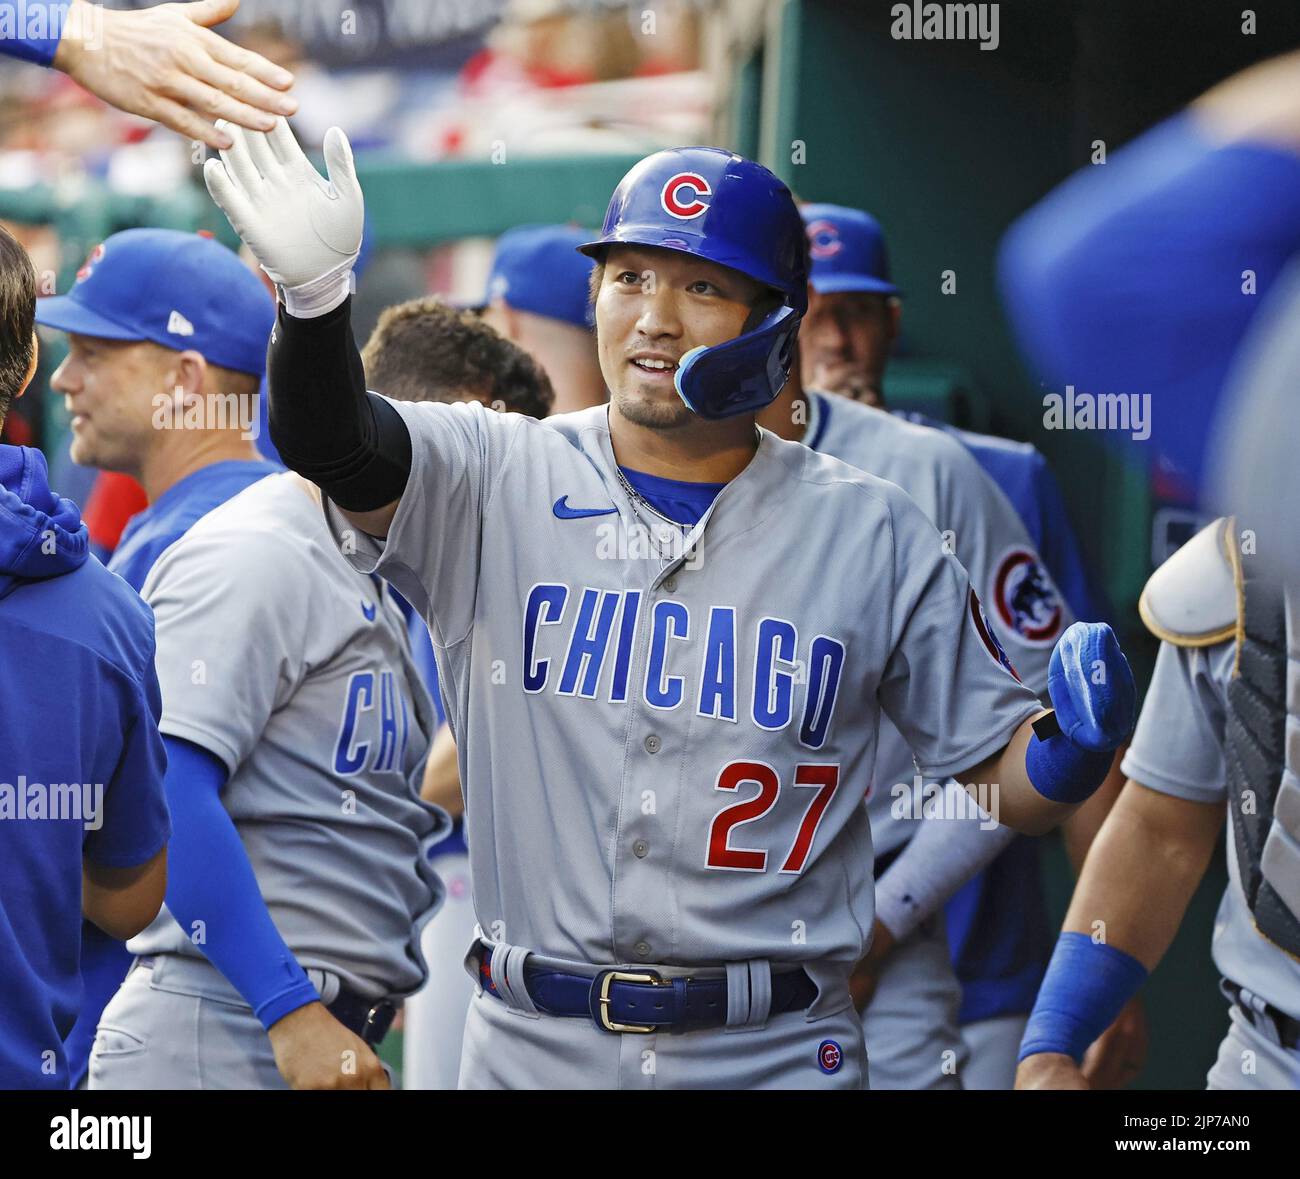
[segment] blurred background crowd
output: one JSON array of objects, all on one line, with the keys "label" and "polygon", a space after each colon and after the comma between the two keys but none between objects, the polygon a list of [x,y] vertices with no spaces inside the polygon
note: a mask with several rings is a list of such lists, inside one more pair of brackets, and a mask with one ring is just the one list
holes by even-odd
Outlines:
[{"label": "blurred background crowd", "polygon": [[[290,0],[247,0],[221,33],[293,71],[300,112],[292,126],[303,145],[315,151],[329,125],[345,125],[361,163],[401,170],[437,163],[478,165],[505,167],[519,158],[637,157],[666,145],[707,140],[715,102],[700,60],[705,5],[692,0],[671,0],[648,9],[619,3],[566,3],[562,0],[365,0],[343,3]],[[65,289],[90,247],[114,230],[134,224],[203,229],[229,236],[202,188],[203,148],[154,123],[111,108],[61,73],[7,60],[0,61],[0,218],[30,253],[48,293]],[[469,300],[480,292],[490,262],[491,237],[475,234],[437,245],[385,249],[374,259],[369,281],[359,295],[358,335],[369,331],[384,306],[429,291]],[[7,421],[5,441],[40,445],[73,492],[89,486],[88,476],[58,464],[66,433],[65,415],[40,379]],[[59,340],[52,336],[41,368],[46,377],[58,360]],[[593,221],[603,199],[598,178],[587,194]],[[432,208],[410,209],[428,224]],[[458,183],[446,199],[459,199],[466,186]],[[549,219],[540,206],[528,221]],[[393,238],[386,223],[379,226],[380,237]]]}]

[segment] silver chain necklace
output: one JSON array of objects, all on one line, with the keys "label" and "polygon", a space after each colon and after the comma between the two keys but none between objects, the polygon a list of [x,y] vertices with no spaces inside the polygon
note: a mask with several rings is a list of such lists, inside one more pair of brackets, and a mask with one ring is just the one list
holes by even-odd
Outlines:
[{"label": "silver chain necklace", "polygon": [[[632,504],[632,513],[646,530],[654,537],[654,531],[641,514],[642,507],[658,520],[673,526],[682,538],[689,535],[695,524],[682,524],[680,520],[675,520],[661,512],[631,484],[619,464],[614,463],[614,472]],[[763,435],[756,421],[754,427],[754,449],[756,454],[763,441]],[[667,543],[668,536],[658,537],[659,543]],[[670,553],[665,564],[673,559]]]},{"label": "silver chain necklace", "polygon": [[[641,518],[638,504],[660,520],[681,530],[683,535],[689,532],[693,526],[670,518],[658,510],[640,493],[630,484],[619,465],[615,462],[614,466],[617,477],[632,503],[634,514]],[[755,444],[756,452],[761,443],[761,432],[756,423],[754,429]]]},{"label": "silver chain necklace", "polygon": [[[678,537],[678,544],[683,543],[690,530],[689,526],[673,520],[657,510],[633,487],[616,464],[615,470],[621,485],[626,493],[634,516],[638,524],[652,540],[661,573],[676,559],[672,537]],[[665,525],[671,526],[673,533],[662,527],[657,529],[641,514],[642,507]],[[665,555],[664,548],[669,549]]]},{"label": "silver chain necklace", "polygon": [[639,506],[644,508],[660,520],[682,531],[684,535],[692,526],[672,519],[658,510],[640,493],[633,487],[624,475],[620,467],[616,465],[615,470],[621,484],[632,503],[634,513],[640,518]]}]

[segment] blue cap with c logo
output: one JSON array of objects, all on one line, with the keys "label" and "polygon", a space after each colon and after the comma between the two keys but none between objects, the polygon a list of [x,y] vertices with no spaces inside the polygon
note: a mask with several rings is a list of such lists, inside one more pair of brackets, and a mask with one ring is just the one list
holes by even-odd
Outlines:
[{"label": "blue cap with c logo", "polygon": [[809,242],[810,280],[813,289],[820,294],[844,292],[870,292],[895,295],[900,292],[891,280],[889,262],[882,229],[876,219],[864,211],[832,204],[805,204],[800,210]]},{"label": "blue cap with c logo", "polygon": [[92,249],[68,294],[37,299],[36,322],[71,333],[112,340],[147,340],[176,351],[194,349],[215,365],[259,377],[265,372],[267,344],[276,314],[275,302],[258,277],[229,249],[207,236],[172,230],[144,228],[117,232]]}]

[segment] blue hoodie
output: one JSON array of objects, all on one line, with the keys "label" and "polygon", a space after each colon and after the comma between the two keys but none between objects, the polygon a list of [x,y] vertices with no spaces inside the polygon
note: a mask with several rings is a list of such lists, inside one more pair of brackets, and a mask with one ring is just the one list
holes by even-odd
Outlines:
[{"label": "blue hoodie", "polygon": [[68,1088],[70,1081],[62,1042],[76,1018],[81,992],[79,969],[83,857],[105,867],[129,867],[149,862],[165,844],[171,831],[162,787],[166,754],[156,726],[162,705],[154,665],[153,615],[130,587],[89,556],[87,531],[75,504],[50,492],[44,456],[32,449],[0,445],[0,759],[0,1059],[0,1088]]}]

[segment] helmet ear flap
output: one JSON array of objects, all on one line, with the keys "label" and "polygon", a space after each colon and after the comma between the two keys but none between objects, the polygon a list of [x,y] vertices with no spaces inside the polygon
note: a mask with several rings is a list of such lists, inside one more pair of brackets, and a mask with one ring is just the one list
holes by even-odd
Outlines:
[{"label": "helmet ear flap", "polygon": [[719,345],[694,348],[680,359],[674,380],[676,389],[684,404],[701,418],[717,420],[761,410],[774,400],[788,380],[801,316],[787,305],[780,305],[755,328]]}]

